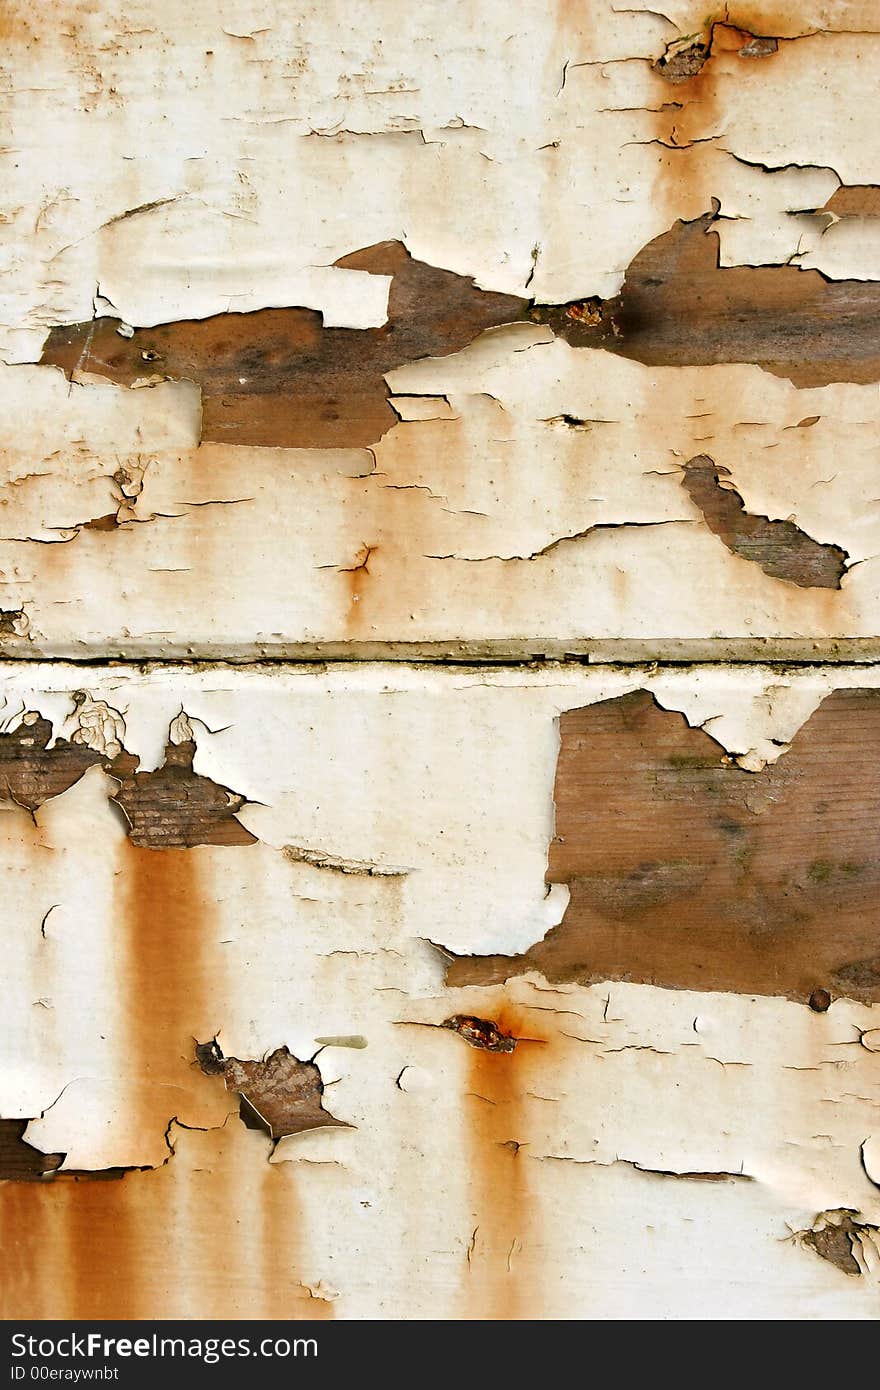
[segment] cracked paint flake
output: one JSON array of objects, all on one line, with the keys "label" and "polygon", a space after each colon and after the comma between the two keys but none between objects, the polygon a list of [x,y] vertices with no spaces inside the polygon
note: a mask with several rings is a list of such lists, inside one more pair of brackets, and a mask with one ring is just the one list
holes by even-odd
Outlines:
[{"label": "cracked paint flake", "polygon": [[[773,167],[832,167],[843,183],[870,184],[877,139],[870,118],[871,61],[858,64],[864,99],[855,108],[846,98],[847,74],[879,41],[865,5],[806,19],[752,5],[739,23],[757,39],[742,45],[732,20],[714,23],[711,60],[689,81],[670,85],[653,67],[673,45],[705,33],[706,12],[692,6],[672,20],[645,7],[593,2],[584,10],[524,11],[512,33],[503,5],[484,7],[476,34],[469,15],[439,34],[431,6],[402,26],[391,3],[341,33],[336,19],[308,6],[262,17],[248,43],[232,38],[215,15],[157,15],[141,0],[125,7],[103,0],[99,19],[50,24],[15,1],[9,26],[10,69],[4,101],[9,131],[9,208],[4,227],[11,267],[5,328],[7,360],[28,358],[51,323],[90,318],[94,301],[109,303],[129,326],[303,302],[343,328],[381,323],[373,296],[365,319],[363,290],[340,282],[329,267],[350,248],[402,237],[415,257],[444,265],[506,294],[530,289],[549,303],[616,293],[623,265],[667,225],[706,209],[711,191],[740,216],[737,157]],[[703,158],[714,145],[696,146],[673,166],[649,140],[670,134],[669,99],[680,104],[681,137],[719,143],[716,178],[706,179]],[[157,90],[176,115],[147,147],[131,138],[155,113]],[[768,233],[776,215],[770,195],[758,200],[756,236]],[[94,120],[102,124],[102,160],[82,158]],[[518,189],[532,185],[548,188],[547,204],[524,208]],[[758,59],[754,46],[770,33],[779,51]],[[34,120],[33,87],[48,91],[45,110]],[[799,119],[807,95],[816,120]],[[35,157],[16,162],[15,151],[25,144]],[[794,217],[788,250],[798,250]],[[346,241],[356,221],[366,234]]]},{"label": "cracked paint flake", "polygon": [[[95,649],[117,658],[375,655],[561,654],[576,652],[663,657],[837,655],[842,641],[875,648],[880,522],[875,506],[877,390],[848,384],[802,391],[749,365],[654,369],[550,339],[547,329],[525,323],[493,330],[458,355],[414,363],[390,374],[389,390],[452,400],[453,416],[398,421],[372,450],[279,450],[198,444],[181,429],[174,448],[150,419],[154,404],[191,404],[184,383],[167,383],[142,393],[95,382],[58,401],[56,372],[41,374],[31,423],[17,410],[7,454],[8,529],[0,538],[0,603],[27,614],[28,636],[0,635],[9,654],[81,656]],[[839,592],[797,587],[766,574],[720,546],[680,484],[684,462],[705,453],[727,471],[749,514],[792,523],[820,546],[836,547],[850,558]],[[117,523],[105,531],[78,524],[107,510],[116,505]],[[33,450],[43,459],[37,483],[13,481],[33,465]],[[71,498],[100,485],[107,501],[91,495],[78,516]],[[289,516],[309,515],[310,525],[291,530]],[[150,432],[158,446],[141,453],[139,438]],[[180,606],[180,585],[200,600]],[[147,402],[131,419],[129,399]]]},{"label": "cracked paint flake", "polygon": [[840,1210],[820,1213],[811,1229],[797,1233],[801,1243],[848,1275],[862,1276],[865,1266],[865,1256],[870,1249],[876,1259],[880,1252],[880,1245],[877,1238],[880,1233],[876,1225],[859,1220],[857,1212]]}]

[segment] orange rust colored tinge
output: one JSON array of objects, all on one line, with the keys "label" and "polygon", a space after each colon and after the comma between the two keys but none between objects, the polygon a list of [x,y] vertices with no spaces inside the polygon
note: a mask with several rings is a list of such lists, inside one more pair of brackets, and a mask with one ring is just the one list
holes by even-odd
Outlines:
[{"label": "orange rust colored tinge", "polygon": [[530,1235],[540,1224],[529,1182],[524,1099],[533,1086],[539,1057],[546,1063],[546,1039],[537,1036],[524,1011],[501,995],[490,1016],[457,1015],[443,1024],[459,1034],[465,1044],[463,1114],[466,1133],[468,1188],[474,1223],[467,1252],[468,1273],[463,1283],[463,1319],[518,1320],[531,1318],[540,1304],[540,1289],[535,1276],[537,1244]]},{"label": "orange rust colored tinge", "polygon": [[152,850],[123,843],[118,898],[126,932],[125,979],[132,1072],[160,1083],[182,1078],[192,1084],[192,1035],[206,1004],[207,976],[205,890],[196,861],[197,851],[185,849]]}]

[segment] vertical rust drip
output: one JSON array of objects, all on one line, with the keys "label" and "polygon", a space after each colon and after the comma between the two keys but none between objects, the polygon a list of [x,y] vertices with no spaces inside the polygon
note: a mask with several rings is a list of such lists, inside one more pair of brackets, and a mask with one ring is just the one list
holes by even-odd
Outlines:
[{"label": "vertical rust drip", "polygon": [[146,1316],[143,1300],[153,1281],[145,1274],[156,1252],[144,1249],[144,1238],[153,1221],[159,1218],[139,1181],[150,1176],[135,1173],[118,1180],[63,1179],[40,1193],[46,1206],[52,1205],[51,1219],[63,1229],[67,1256],[56,1272],[57,1286],[65,1304],[60,1316],[70,1319],[137,1319]]},{"label": "vertical rust drip", "polygon": [[52,1258],[57,1246],[58,1226],[48,1221],[41,1182],[0,1182],[0,1244],[4,1274],[0,1282],[0,1320],[61,1317],[61,1310],[53,1300],[58,1298],[65,1266],[58,1260],[56,1278],[46,1278],[46,1271],[55,1263]]},{"label": "vertical rust drip", "polygon": [[159,1221],[160,1213],[152,1211],[143,1194],[133,1194],[132,1178],[114,1179],[58,1177],[35,1182],[10,1182],[0,1185],[0,1233],[6,1277],[0,1283],[0,1318],[36,1319],[143,1318],[142,1288],[151,1281],[142,1277],[148,1252],[142,1251],[137,1211],[147,1231],[153,1219]]},{"label": "vertical rust drip", "polygon": [[365,611],[369,595],[371,574],[370,563],[379,546],[364,543],[356,556],[353,564],[343,570],[347,590],[348,600],[345,616],[346,634],[350,638],[363,635],[370,625]]},{"label": "vertical rust drip", "polygon": [[[518,1320],[530,1318],[530,1291],[522,1259],[528,1221],[527,1148],[520,1148],[524,1132],[522,1105],[528,1067],[527,1052],[530,1044],[519,1043],[513,1052],[487,1051],[467,1044],[464,1100],[469,1152],[470,1195],[475,1225],[468,1254],[469,1276],[463,1283],[462,1318],[486,1320]],[[518,1011],[505,1002],[485,1014],[504,1032],[519,1037],[527,1030]]]},{"label": "vertical rust drip", "polygon": [[[157,1124],[157,1110],[151,1102],[151,1085],[191,1085],[190,1049],[204,978],[198,878],[190,850],[152,851],[138,848],[125,841],[121,848],[117,903],[123,929],[120,955],[130,1032],[123,1044],[127,1050],[126,1073],[144,1084],[132,1093],[143,1096],[142,1114],[132,1114],[133,1143],[137,1143],[137,1131]],[[64,1180],[37,1190],[35,1208],[51,1201],[53,1225],[59,1236],[58,1287],[66,1293],[62,1316],[128,1318],[143,1316],[138,1291],[153,1284],[145,1269],[157,1252],[144,1249],[141,1226],[150,1216],[149,1174],[133,1174],[120,1181]],[[34,1259],[47,1269],[47,1253],[28,1236]]]},{"label": "vertical rust drip", "polygon": [[261,1282],[260,1313],[261,1317],[288,1320],[332,1320],[335,1316],[332,1302],[311,1295],[301,1280],[313,1272],[303,1268],[303,1239],[304,1215],[298,1187],[298,1176],[293,1163],[273,1164],[265,1162],[260,1171],[258,1197],[260,1228],[260,1278]]},{"label": "vertical rust drip", "polygon": [[118,900],[127,938],[125,966],[131,1073],[148,1083],[193,1086],[193,1038],[202,1018],[206,979],[205,943],[202,894],[195,851],[184,849],[151,850],[124,843]]}]

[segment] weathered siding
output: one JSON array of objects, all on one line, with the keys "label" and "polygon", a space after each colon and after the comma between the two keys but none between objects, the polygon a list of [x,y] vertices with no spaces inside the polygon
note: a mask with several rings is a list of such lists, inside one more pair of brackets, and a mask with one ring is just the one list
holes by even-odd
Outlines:
[{"label": "weathered siding", "polygon": [[[880,1223],[876,1129],[880,1035],[876,971],[841,980],[840,959],[866,954],[871,919],[860,881],[876,871],[864,791],[877,749],[857,737],[861,712],[880,699],[879,669],[592,671],[576,666],[513,671],[368,666],[330,670],[89,671],[89,703],[69,693],[85,672],[58,665],[2,669],[6,707],[46,712],[59,738],[76,738],[84,707],[114,711],[125,752],[155,778],[169,736],[194,735],[196,773],[207,786],[235,786],[235,820],[253,842],[216,841],[213,800],[184,799],[191,848],[138,845],[118,806],[117,777],[100,754],[72,787],[45,787],[37,809],[8,805],[3,888],[10,989],[2,1025],[7,1056],[0,1110],[16,1127],[5,1174],[33,1174],[44,1151],[53,1175],[0,1189],[5,1238],[28,1279],[9,1288],[5,1308],[39,1314],[313,1315],[309,1286],[331,1291],[338,1316],[688,1316],[701,1286],[700,1315],[795,1316],[806,1293],[821,1316],[870,1316],[876,1307],[872,1226]],[[693,885],[694,873],[733,874],[716,843],[736,819],[746,848],[773,841],[771,869],[755,864],[747,899],[719,888],[714,912]],[[802,1238],[827,1211],[850,1212],[865,1236],[858,1281],[827,1262]],[[579,898],[612,882],[627,900],[613,935],[578,927]],[[826,775],[831,819],[851,872],[831,860],[815,826],[814,777]],[[825,943],[777,910],[786,879],[827,923]],[[128,1277],[100,1286],[78,1276],[98,1238]],[[566,785],[589,716],[596,788]],[[586,871],[573,817],[580,806],[601,879],[572,878],[565,862]],[[578,931],[574,972],[541,955],[556,935]],[[844,757],[835,774],[812,727],[826,714]],[[495,984],[474,952],[515,957]],[[264,1087],[260,1060],[284,1047],[321,1075],[271,1058]],[[629,709],[608,768],[609,718]],[[179,804],[156,803],[167,825],[180,825]],[[777,801],[787,766],[796,801]],[[676,790],[691,777],[691,816]],[[641,737],[638,778],[627,747]]]},{"label": "weathered siding", "polygon": [[0,1312],[4,1317],[555,1318],[876,1318],[880,1309],[880,844],[880,347],[880,15],[866,0],[706,9],[692,0],[505,4],[225,0],[185,8],[154,0],[64,0],[50,10],[10,0],[0,17],[0,267],[0,937],[6,982],[0,1029]]}]

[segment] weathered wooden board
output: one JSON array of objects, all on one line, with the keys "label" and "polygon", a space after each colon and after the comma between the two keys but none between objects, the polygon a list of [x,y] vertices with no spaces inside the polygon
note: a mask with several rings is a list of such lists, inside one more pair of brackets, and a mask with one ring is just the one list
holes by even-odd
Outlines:
[{"label": "weathered wooden board", "polygon": [[752,365],[651,368],[553,339],[548,327],[523,324],[491,333],[457,356],[427,360],[389,373],[402,419],[370,449],[294,450],[198,443],[199,399],[195,386],[184,382],[137,391],[95,380],[69,387],[58,369],[15,366],[0,375],[5,431],[0,492],[0,607],[7,613],[0,641],[11,655],[232,658],[403,654],[529,656],[587,653],[603,658],[875,655],[880,645],[880,474],[877,448],[880,402],[877,386],[839,385],[805,391]]},{"label": "weathered wooden board", "polygon": [[[880,147],[873,112],[880,73],[880,24],[870,5],[850,3],[707,17],[695,3],[665,15],[643,6],[524,7],[512,27],[506,5],[427,7],[403,19],[392,0],[360,20],[308,4],[241,3],[175,11],[106,0],[61,22],[19,2],[7,7],[8,73],[2,99],[11,139],[0,155],[9,195],[0,241],[6,249],[7,295],[0,317],[4,450],[0,463],[2,644],[7,655],[150,657],[561,655],[637,658],[877,656],[880,604],[877,431]],[[688,482],[688,463],[709,458],[701,495]],[[732,506],[743,526],[718,523]]]},{"label": "weathered wooden board", "polygon": [[[7,988],[2,1021],[1,1167],[2,1244],[18,1273],[1,1306],[17,1316],[426,1316],[445,1317],[799,1316],[805,1296],[818,1318],[877,1314],[880,1037],[877,973],[834,970],[860,952],[873,929],[865,885],[876,882],[878,668],[657,670],[357,668],[78,670],[55,663],[0,670],[10,730],[0,736],[0,766],[7,790],[0,861]],[[118,788],[180,770],[175,795],[157,795],[146,834]],[[740,914],[726,831],[735,823],[756,866]],[[786,881],[825,919],[824,935],[792,931]],[[580,968],[568,972],[539,944],[575,932]],[[42,784],[21,773],[26,739],[41,745]],[[478,953],[512,956],[505,979],[492,980]],[[217,835],[219,797],[239,834]],[[814,787],[826,782],[825,830]]]},{"label": "weathered wooden board", "polygon": [[0,1036],[0,1315],[21,1318],[877,1318],[880,1289],[880,806],[880,11],[868,0],[707,9],[695,0],[504,4],[223,0],[185,7],[158,0],[7,0],[0,21],[0,893],[4,991]]}]

